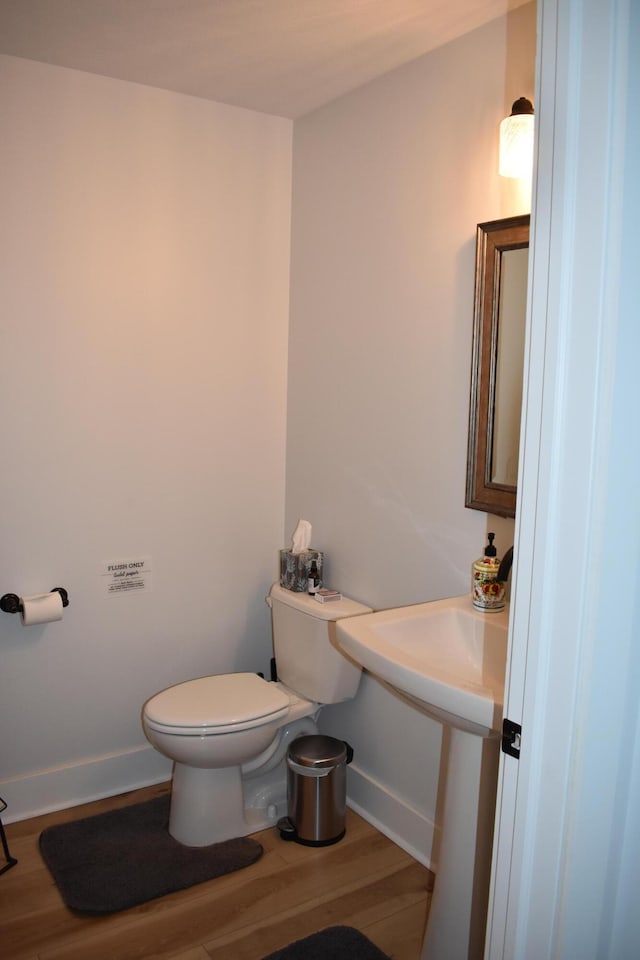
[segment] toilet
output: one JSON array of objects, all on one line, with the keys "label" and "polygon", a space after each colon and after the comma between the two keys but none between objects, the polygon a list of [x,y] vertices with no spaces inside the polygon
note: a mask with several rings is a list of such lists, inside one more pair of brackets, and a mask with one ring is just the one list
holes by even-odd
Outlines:
[{"label": "toilet", "polygon": [[142,724],[147,739],[160,753],[174,761],[169,828],[169,832],[178,842],[191,846],[204,846],[249,834],[274,825],[286,812],[286,755],[289,743],[298,736],[317,733],[317,718],[322,705],[353,699],[360,683],[361,668],[340,651],[335,641],[335,621],[371,612],[370,608],[350,599],[321,603],[306,594],[289,591],[274,583],[266,600],[271,609],[274,652],[278,681],[268,681],[253,673],[220,674],[189,680],[156,693],[143,705]]}]

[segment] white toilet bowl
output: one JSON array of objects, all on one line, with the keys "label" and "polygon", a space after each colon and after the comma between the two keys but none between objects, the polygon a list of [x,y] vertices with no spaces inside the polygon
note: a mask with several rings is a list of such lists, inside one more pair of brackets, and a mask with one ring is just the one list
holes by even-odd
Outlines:
[{"label": "white toilet bowl", "polygon": [[150,743],[161,753],[174,761],[169,833],[178,841],[191,846],[203,846],[251,833],[272,825],[286,812],[285,759],[287,745],[294,736],[318,732],[313,717],[319,709],[319,705],[296,694],[279,683],[267,682],[256,674],[241,673],[210,676],[188,681],[160,692],[145,703],[142,715],[143,729]]},{"label": "white toilet bowl", "polygon": [[274,583],[266,600],[272,611],[273,645],[278,674],[283,682],[269,682],[252,673],[214,675],[181,683],[152,696],[143,707],[142,722],[146,737],[157,750],[174,761],[174,767],[169,832],[177,840],[189,846],[203,846],[255,832],[275,824],[286,812],[286,753],[289,742],[299,735],[317,733],[316,718],[322,705],[342,702],[356,696],[362,669],[339,650],[335,641],[335,621],[369,612],[370,608],[346,597],[329,603],[319,603],[313,597],[284,589]]}]

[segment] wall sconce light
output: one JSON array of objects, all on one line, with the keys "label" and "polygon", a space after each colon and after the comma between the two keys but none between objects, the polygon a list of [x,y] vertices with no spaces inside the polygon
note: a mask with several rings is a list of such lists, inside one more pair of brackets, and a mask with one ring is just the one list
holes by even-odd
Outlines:
[{"label": "wall sconce light", "polygon": [[505,118],[500,125],[499,174],[504,177],[515,178],[531,178],[533,164],[534,112],[533,104],[526,97],[521,97],[513,103],[511,115]]}]

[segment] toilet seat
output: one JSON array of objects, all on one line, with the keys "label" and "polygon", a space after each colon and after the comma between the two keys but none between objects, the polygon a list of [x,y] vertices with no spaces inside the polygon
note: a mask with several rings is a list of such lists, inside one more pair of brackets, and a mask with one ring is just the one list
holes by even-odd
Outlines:
[{"label": "toilet seat", "polygon": [[282,718],[289,712],[290,700],[279,686],[251,673],[237,673],[210,676],[187,681],[164,690],[154,696],[144,705],[144,719],[154,730],[180,736],[202,736],[223,734],[252,729]]}]

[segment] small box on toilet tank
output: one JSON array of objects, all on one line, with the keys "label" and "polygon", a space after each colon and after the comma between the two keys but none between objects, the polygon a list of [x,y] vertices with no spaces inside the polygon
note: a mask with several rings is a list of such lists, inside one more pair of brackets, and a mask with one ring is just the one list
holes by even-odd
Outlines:
[{"label": "small box on toilet tank", "polygon": [[323,566],[323,552],[309,549],[295,554],[291,549],[281,549],[280,554],[280,585],[284,588],[296,592],[306,593],[308,588],[308,579],[312,564],[315,560],[320,582],[322,584]]}]

